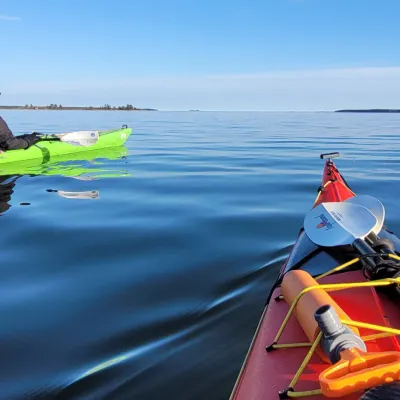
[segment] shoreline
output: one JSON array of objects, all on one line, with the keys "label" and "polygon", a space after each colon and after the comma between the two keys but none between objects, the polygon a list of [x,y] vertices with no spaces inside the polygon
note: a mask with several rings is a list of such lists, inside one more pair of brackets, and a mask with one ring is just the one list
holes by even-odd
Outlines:
[{"label": "shoreline", "polygon": [[[17,105],[0,105],[0,110],[8,110],[49,111],[159,111],[158,109],[133,107],[132,105],[120,106],[113,106],[107,105],[99,107],[100,106],[64,106],[53,104],[47,106],[33,105],[27,105],[23,106]],[[303,112],[344,113],[400,113],[400,109],[338,109],[340,110],[298,111],[273,111],[267,110],[247,111],[230,111],[232,112]],[[189,110],[175,110],[178,111],[201,112],[199,109],[191,109]],[[226,110],[224,112],[231,112]]]},{"label": "shoreline", "polygon": [[4,105],[0,105],[0,110],[23,110],[34,111],[38,110],[61,111],[158,111],[157,109],[147,108],[140,108],[134,107],[130,105],[124,106],[109,106],[107,105],[102,107],[90,106],[59,106],[55,105],[43,106],[37,106],[33,105],[27,106],[17,106],[13,105],[9,106]]},{"label": "shoreline", "polygon": [[357,113],[400,113],[400,109],[341,109],[343,110],[338,110],[334,112],[338,112]]}]

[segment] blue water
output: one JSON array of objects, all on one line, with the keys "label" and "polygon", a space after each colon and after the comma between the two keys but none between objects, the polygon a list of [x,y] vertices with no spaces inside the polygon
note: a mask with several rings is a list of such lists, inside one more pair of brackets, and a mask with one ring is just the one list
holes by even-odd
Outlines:
[{"label": "blue water", "polygon": [[[340,151],[339,167],[354,191],[378,197],[386,206],[386,225],[400,233],[399,195],[400,173],[400,114],[155,112],[7,111],[2,114],[16,135],[32,131],[59,132],[86,129],[110,129],[126,124],[134,129],[122,158],[67,162],[59,166],[60,176],[20,176],[12,186],[13,177],[5,177],[0,186],[0,199],[4,208],[1,217],[0,342],[0,399],[12,399],[228,399],[256,327],[269,290],[295,239],[304,217],[314,201],[321,178],[323,163],[318,157],[321,152]],[[98,191],[98,199],[73,199],[62,197],[56,190],[75,192]],[[83,176],[69,176],[72,165],[87,169]],[[100,168],[118,176],[94,179]]]}]

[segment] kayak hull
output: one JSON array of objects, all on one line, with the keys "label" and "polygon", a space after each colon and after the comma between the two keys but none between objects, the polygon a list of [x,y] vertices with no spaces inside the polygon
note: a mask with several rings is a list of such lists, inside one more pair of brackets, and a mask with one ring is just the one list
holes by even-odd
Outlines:
[{"label": "kayak hull", "polygon": [[[258,326],[230,397],[230,400],[266,400],[279,399],[279,392],[283,392],[289,388],[292,380],[307,354],[309,347],[284,348],[270,349],[289,309],[289,305],[278,297],[282,294],[279,282],[286,272],[293,269],[304,269],[314,277],[355,258],[354,250],[349,246],[325,249],[315,246],[301,228],[298,238],[280,272],[278,280],[269,296]],[[396,328],[400,328],[400,313],[395,303],[372,287],[365,287],[329,292],[331,297],[347,314],[352,320]],[[330,160],[325,163],[321,187],[313,207],[323,202],[344,201],[355,195],[337,169],[333,162]],[[315,352],[295,386],[295,392],[319,390],[319,374],[330,365]],[[278,341],[279,344],[309,343],[309,340],[294,315],[291,315],[287,325]],[[318,280],[318,284],[333,283],[367,282],[367,280],[360,268],[350,271],[329,275]],[[366,341],[368,352],[400,351],[399,343],[395,336]],[[389,238],[394,243],[396,252],[400,253],[400,240],[384,227],[378,237]],[[359,399],[362,393],[358,392],[340,398],[344,400]],[[362,337],[376,333],[372,329],[359,328]],[[321,394],[303,397],[305,399],[323,400],[328,398]]]},{"label": "kayak hull", "polygon": [[132,128],[124,128],[107,131],[99,132],[99,139],[97,143],[88,147],[82,146],[78,146],[56,140],[52,141],[40,141],[26,150],[20,149],[22,150],[5,151],[0,154],[0,170],[3,165],[30,160],[37,160],[41,163],[47,163],[56,157],[65,156],[69,154],[73,154],[84,153],[90,151],[97,151],[108,148],[122,146],[126,141],[132,132]]}]

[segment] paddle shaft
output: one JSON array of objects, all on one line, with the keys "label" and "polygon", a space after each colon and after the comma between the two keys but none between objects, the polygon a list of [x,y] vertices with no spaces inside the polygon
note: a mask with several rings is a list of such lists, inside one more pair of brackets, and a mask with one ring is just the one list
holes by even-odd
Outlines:
[{"label": "paddle shaft", "polygon": [[[372,254],[377,252],[366,242],[366,241],[360,238],[358,238],[353,242],[352,246],[362,255]],[[375,260],[371,257],[367,257],[365,260],[368,265],[373,268],[375,268],[376,264]]]},{"label": "paddle shaft", "polygon": [[55,138],[41,138],[40,141],[61,141],[61,138],[53,137]]}]

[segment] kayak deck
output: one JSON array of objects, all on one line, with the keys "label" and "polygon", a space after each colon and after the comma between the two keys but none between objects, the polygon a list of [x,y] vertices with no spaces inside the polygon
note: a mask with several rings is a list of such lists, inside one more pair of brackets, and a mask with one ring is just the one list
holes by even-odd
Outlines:
[{"label": "kayak deck", "polygon": [[[287,302],[274,300],[281,294],[280,288],[273,290],[271,302],[262,317],[256,336],[236,387],[231,399],[267,400],[279,398],[279,391],[287,389],[309,350],[309,347],[287,348],[277,349],[267,353],[266,348],[273,343],[276,335],[289,309]],[[400,327],[400,318],[398,310],[394,305],[382,296],[377,295],[376,290],[372,288],[358,288],[356,293],[354,288],[330,293],[330,295],[352,320],[367,322],[371,324],[393,327]],[[301,375],[295,387],[296,392],[301,391],[310,391],[318,389],[318,378],[320,373],[329,366],[315,353]],[[308,339],[293,314],[290,319],[278,343],[284,344],[307,343]],[[392,351],[400,351],[399,343],[392,337],[372,340],[367,342],[367,351],[373,352]],[[366,282],[361,271],[353,271],[320,279],[319,284],[328,283]],[[359,329],[362,337],[376,333],[377,332],[370,329]],[[359,399],[360,393],[341,397],[347,400]],[[327,398],[321,395],[314,395],[305,398],[309,399],[322,400]]]},{"label": "kayak deck", "polygon": [[56,140],[52,141],[40,141],[26,150],[18,150],[6,151],[0,154],[0,167],[5,164],[19,162],[28,160],[39,159],[43,163],[51,161],[53,157],[57,157],[63,155],[81,153],[95,150],[99,150],[112,147],[121,146],[125,143],[131,133],[132,129],[125,126],[120,129],[99,132],[99,139],[97,143],[88,147],[82,146],[78,146]]},{"label": "kayak deck", "polygon": [[[282,267],[279,278],[271,293],[230,398],[232,400],[265,400],[285,398],[285,390],[289,389],[292,382],[310,349],[310,343],[295,315],[291,315],[280,337],[276,340],[279,331],[289,310],[289,306],[285,300],[280,299],[281,293],[280,281],[286,272],[295,269],[304,269],[314,277],[327,272],[336,267],[355,259],[357,255],[351,246],[342,246],[335,248],[320,248],[311,241],[302,228],[288,258]],[[329,292],[330,297],[347,313],[351,320],[392,328],[400,328],[400,315],[397,305],[385,295],[373,287],[358,287]],[[321,187],[313,207],[323,202],[343,201],[355,195],[330,159],[325,165]],[[328,398],[314,391],[319,389],[319,374],[331,366],[318,355],[314,353],[292,389],[296,392],[306,391],[304,399],[322,400]],[[345,272],[333,273],[318,280],[319,284],[338,284],[371,282],[363,275],[360,262],[356,262]],[[372,340],[365,341],[368,352],[400,351],[399,342],[395,335],[387,337],[376,337]],[[400,240],[384,227],[378,236],[389,238],[394,244],[397,255],[400,251]],[[371,335],[376,335],[377,331],[368,327],[358,329],[362,338]],[[346,400],[359,399],[362,392],[357,392],[340,398]],[[298,343],[308,343],[307,347],[294,347],[289,346]],[[275,341],[283,348],[271,348]]]}]

